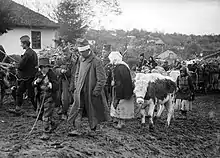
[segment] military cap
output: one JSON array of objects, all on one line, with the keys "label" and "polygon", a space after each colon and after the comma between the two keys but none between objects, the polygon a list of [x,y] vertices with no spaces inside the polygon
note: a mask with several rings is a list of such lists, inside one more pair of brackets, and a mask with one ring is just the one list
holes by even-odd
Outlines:
[{"label": "military cap", "polygon": [[30,43],[30,37],[27,35],[23,35],[25,36],[20,37],[21,42],[29,41]]}]

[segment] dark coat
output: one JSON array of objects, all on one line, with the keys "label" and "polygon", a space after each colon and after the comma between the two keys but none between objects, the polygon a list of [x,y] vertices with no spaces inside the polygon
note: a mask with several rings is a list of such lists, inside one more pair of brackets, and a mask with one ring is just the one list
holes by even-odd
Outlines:
[{"label": "dark coat", "polygon": [[118,64],[120,65],[116,65],[114,69],[115,88],[116,90],[116,98],[119,99],[130,99],[133,93],[132,79],[131,76],[130,71],[127,66],[126,66],[122,64]]},{"label": "dark coat", "polygon": [[[74,102],[72,108],[70,112],[69,121],[73,121],[77,118],[76,117],[78,114],[81,103],[81,93],[86,86],[86,91],[88,98],[85,98],[89,104],[84,106],[87,107],[87,115],[89,120],[89,124],[91,129],[93,128],[99,123],[108,119],[105,107],[107,107],[107,103],[106,98],[104,92],[104,87],[106,83],[106,77],[105,73],[104,68],[100,59],[93,54],[92,53],[89,57],[85,60],[81,57],[78,62],[75,76],[76,76],[75,80],[75,84],[76,88],[74,94]],[[99,94],[99,96],[94,96],[93,93],[95,92]],[[83,63],[84,67],[81,66]]]},{"label": "dark coat", "polygon": [[[177,79],[176,83],[177,81],[177,86],[178,90],[176,94],[176,99],[192,100],[194,100],[194,88],[191,77],[188,75],[182,77],[180,76],[179,75]],[[186,87],[187,88],[182,88],[180,87],[180,83],[179,83],[181,79],[186,79],[187,81],[188,86],[187,84]]]},{"label": "dark coat", "polygon": [[[71,70],[74,63],[73,62],[72,60],[71,62],[71,58],[69,58],[65,57],[61,62],[60,60],[59,66],[58,64],[55,68],[54,66],[54,71],[60,79],[66,80],[67,78],[68,82],[70,82],[71,74]],[[67,70],[67,72],[63,74],[61,72],[59,72],[63,69]]]},{"label": "dark coat", "polygon": [[23,79],[27,79],[35,77],[37,70],[38,62],[38,58],[36,52],[30,48],[29,48],[25,51],[24,55],[23,55],[21,60],[18,65],[18,78]]},{"label": "dark coat", "polygon": [[[57,100],[57,91],[59,88],[59,86],[57,78],[54,72],[50,69],[47,74],[47,76],[50,83],[51,81],[52,85],[52,89],[48,90],[47,93],[52,95],[53,101],[56,102]],[[35,86],[35,87],[37,91],[35,91],[36,94],[35,95],[39,97],[40,95],[40,93],[41,95],[43,91],[40,87],[43,83],[43,79],[42,82],[41,82],[36,85]],[[38,78],[42,79],[44,78],[42,73],[39,71],[36,73],[35,80]]]},{"label": "dark coat", "polygon": [[142,66],[146,66],[147,64],[147,60],[144,58],[140,60],[138,64],[138,68],[140,72],[142,68]]},{"label": "dark coat", "polygon": [[152,60],[148,62],[148,66],[149,65],[151,69],[154,69],[158,64],[153,60]]}]

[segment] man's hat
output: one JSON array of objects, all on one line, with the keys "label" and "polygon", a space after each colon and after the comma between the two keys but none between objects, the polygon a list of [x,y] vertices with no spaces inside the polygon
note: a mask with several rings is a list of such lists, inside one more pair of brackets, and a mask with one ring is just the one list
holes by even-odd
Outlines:
[{"label": "man's hat", "polygon": [[30,42],[30,37],[27,35],[23,35],[25,36],[20,37],[21,42],[25,42],[26,41]]},{"label": "man's hat", "polygon": [[53,66],[50,64],[49,58],[41,57],[43,58],[39,58],[39,61],[38,68],[42,66],[46,66],[51,67]]},{"label": "man's hat", "polygon": [[103,46],[103,50],[107,51],[111,51],[111,45],[109,44],[104,44]]},{"label": "man's hat", "polygon": [[85,51],[90,49],[90,45],[88,41],[89,40],[79,38],[79,39],[76,40],[77,45],[78,47],[78,51]]}]

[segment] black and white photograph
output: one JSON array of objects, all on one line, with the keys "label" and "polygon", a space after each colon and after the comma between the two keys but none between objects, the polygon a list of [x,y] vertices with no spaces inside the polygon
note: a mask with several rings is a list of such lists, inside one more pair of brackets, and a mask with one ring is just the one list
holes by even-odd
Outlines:
[{"label": "black and white photograph", "polygon": [[0,0],[0,158],[220,158],[220,0]]}]

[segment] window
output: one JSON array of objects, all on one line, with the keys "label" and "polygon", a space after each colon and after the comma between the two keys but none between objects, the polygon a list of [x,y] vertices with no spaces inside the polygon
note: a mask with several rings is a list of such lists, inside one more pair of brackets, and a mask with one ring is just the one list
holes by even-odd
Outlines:
[{"label": "window", "polygon": [[39,31],[31,31],[32,46],[32,49],[41,49],[41,32]]}]

